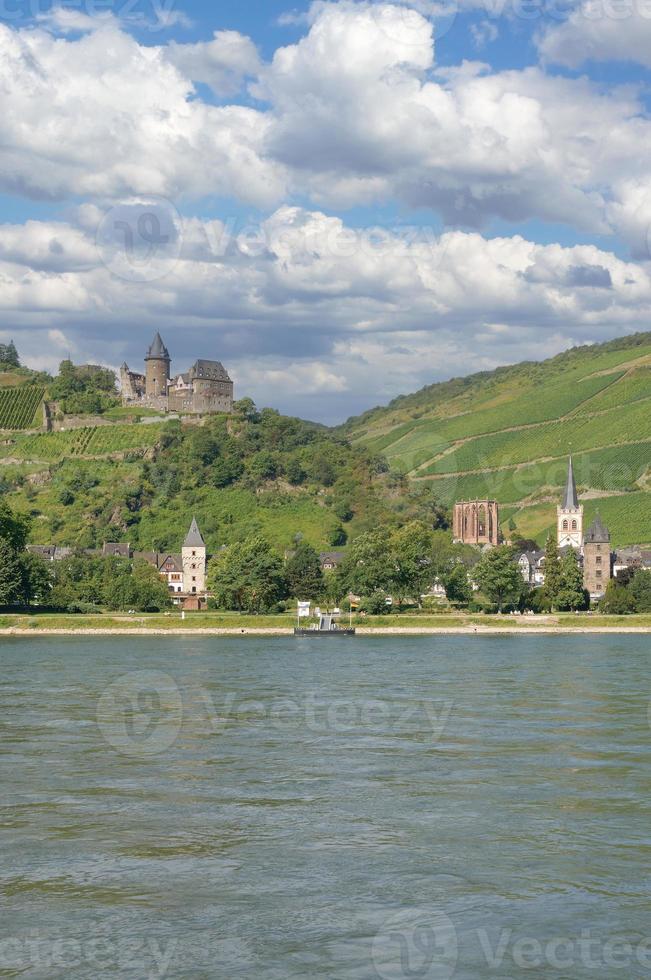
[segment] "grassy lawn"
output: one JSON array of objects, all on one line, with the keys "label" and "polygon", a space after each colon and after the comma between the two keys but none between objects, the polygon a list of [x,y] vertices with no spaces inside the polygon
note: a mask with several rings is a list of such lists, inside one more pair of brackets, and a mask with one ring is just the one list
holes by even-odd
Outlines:
[{"label": "grassy lawn", "polygon": [[[127,614],[109,613],[90,616],[40,613],[0,615],[0,629],[15,629],[29,632],[43,630],[71,630],[75,631],[148,629],[153,630],[201,630],[205,629],[246,630],[291,629],[296,623],[292,614],[254,616],[229,613],[186,614],[184,620],[178,611],[168,614]],[[353,617],[353,624],[362,629],[405,629],[496,628],[523,631],[532,628],[567,629],[639,627],[651,628],[651,614],[628,616],[606,616],[595,614],[561,614],[538,616],[493,616],[458,614],[435,615],[410,614],[369,617]],[[347,626],[347,618],[343,617],[342,623]]]}]

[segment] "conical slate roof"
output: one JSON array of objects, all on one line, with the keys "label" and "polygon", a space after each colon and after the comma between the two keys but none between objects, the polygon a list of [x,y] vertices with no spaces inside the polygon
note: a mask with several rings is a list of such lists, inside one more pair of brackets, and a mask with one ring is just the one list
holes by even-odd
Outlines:
[{"label": "conical slate roof", "polygon": [[163,342],[159,332],[157,332],[147,354],[147,358],[165,358],[169,359],[169,353]]},{"label": "conical slate roof", "polygon": [[563,499],[562,508],[564,510],[579,509],[579,504],[574,475],[572,458],[570,455],[569,460],[567,482]]},{"label": "conical slate roof", "polygon": [[606,544],[610,542],[610,534],[608,529],[603,523],[598,512],[595,519],[585,535],[585,541],[589,543],[601,543]]},{"label": "conical slate roof", "polygon": [[193,547],[205,547],[205,543],[198,526],[196,518],[193,518],[190,528],[183,545],[184,548]]}]

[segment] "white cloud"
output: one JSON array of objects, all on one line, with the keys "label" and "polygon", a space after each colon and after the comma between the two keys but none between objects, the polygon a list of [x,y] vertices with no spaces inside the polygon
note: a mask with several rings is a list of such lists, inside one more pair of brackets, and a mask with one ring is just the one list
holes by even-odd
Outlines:
[{"label": "white cloud", "polygon": [[[639,221],[630,214],[631,187],[644,187],[651,179],[651,123],[634,91],[626,88],[601,89],[589,80],[550,76],[538,68],[498,72],[472,62],[435,71],[433,22],[405,5],[342,1],[313,5],[306,34],[295,44],[277,50],[271,64],[261,65],[252,41],[233,31],[217,32],[211,41],[146,47],[121,30],[114,20],[95,20],[80,38],[54,36],[43,29],[16,31],[0,25],[0,81],[7,109],[0,118],[0,190],[37,197],[103,199],[146,194],[182,200],[220,194],[267,209],[297,198],[332,208],[397,200],[438,212],[450,227],[481,227],[494,216],[510,222],[538,219],[564,223],[590,233],[618,233],[641,255]],[[261,101],[258,108],[238,104],[210,105],[198,98],[193,82],[203,82],[223,97],[253,76],[250,92]],[[56,16],[63,30],[88,24],[60,12]]]},{"label": "white cloud", "polygon": [[538,39],[538,46],[542,57],[548,61],[576,68],[590,60],[601,61],[618,60],[632,62],[651,67],[651,18],[643,0],[639,3],[635,0],[618,0],[617,4],[606,0],[582,0],[562,23],[554,25],[541,33]]},{"label": "white cloud", "polygon": [[[22,234],[20,226],[0,225],[0,307],[15,326],[18,347],[43,367],[43,350],[49,350],[52,369],[60,359],[61,347],[50,342],[47,331],[60,330],[80,359],[118,365],[124,359],[138,364],[151,333],[160,328],[179,364],[195,356],[219,357],[231,368],[241,391],[290,411],[335,420],[441,377],[553,352],[576,342],[586,342],[633,331],[651,315],[651,281],[648,265],[626,262],[594,246],[538,245],[519,236],[487,239],[478,234],[452,231],[436,237],[421,229],[350,229],[340,219],[284,206],[243,239],[219,222],[184,221],[182,256],[159,281],[135,283],[113,277],[96,252],[92,216],[83,208],[78,226],[30,222],[23,232],[41,263],[38,271],[30,267],[29,247],[22,253],[15,247]],[[63,244],[55,264],[47,264],[52,240]]]},{"label": "white cloud", "polygon": [[233,31],[216,31],[212,41],[189,44],[170,43],[164,50],[166,59],[178,68],[183,75],[195,82],[202,82],[209,86],[217,95],[224,96],[238,94],[245,78],[255,76],[262,67],[257,50],[251,39]]},{"label": "white cloud", "polygon": [[76,40],[53,37],[43,30],[13,31],[0,24],[0,86],[3,90],[5,110],[0,118],[0,186],[6,191],[39,197],[102,196],[115,197],[131,193],[199,197],[207,193],[231,195],[261,205],[277,200],[284,187],[283,167],[265,158],[263,148],[270,121],[263,113],[238,105],[214,107],[192,99],[192,83],[170,62],[161,48],[144,47],[110,23]]}]

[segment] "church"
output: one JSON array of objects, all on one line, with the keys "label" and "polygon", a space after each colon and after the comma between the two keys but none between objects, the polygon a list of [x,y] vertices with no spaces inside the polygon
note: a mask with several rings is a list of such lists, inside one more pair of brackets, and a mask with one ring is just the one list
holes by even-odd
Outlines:
[{"label": "church", "polygon": [[154,338],[145,356],[145,374],[133,372],[125,362],[122,366],[120,373],[123,405],[128,406],[145,406],[158,411],[191,414],[231,413],[233,409],[234,385],[223,365],[218,361],[198,359],[187,372],[172,376],[170,354],[159,333]]},{"label": "church", "polygon": [[592,524],[584,534],[584,509],[578,498],[572,458],[570,455],[566,485],[561,504],[557,508],[557,541],[559,548],[571,547],[581,554],[583,566],[584,584],[593,600],[603,598],[608,582],[612,577],[612,559],[610,534],[598,513]]}]

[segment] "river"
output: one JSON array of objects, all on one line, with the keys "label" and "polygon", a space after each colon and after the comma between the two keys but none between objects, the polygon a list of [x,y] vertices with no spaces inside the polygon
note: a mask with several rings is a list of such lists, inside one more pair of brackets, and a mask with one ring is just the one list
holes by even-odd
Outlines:
[{"label": "river", "polygon": [[397,980],[651,976],[651,887],[650,644],[647,636],[364,637],[337,639],[166,637],[41,638],[0,640],[0,844],[0,976],[39,978],[334,978]]}]

